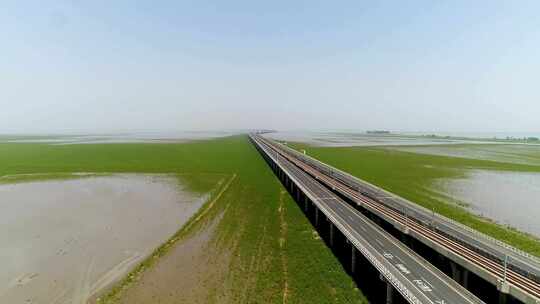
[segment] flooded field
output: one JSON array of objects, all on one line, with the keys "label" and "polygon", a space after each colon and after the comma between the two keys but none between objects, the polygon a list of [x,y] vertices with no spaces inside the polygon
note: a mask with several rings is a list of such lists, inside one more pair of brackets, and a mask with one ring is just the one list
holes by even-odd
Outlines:
[{"label": "flooded field", "polygon": [[431,144],[444,145],[462,143],[464,142],[460,140],[433,138],[422,138],[411,136],[396,134],[381,135],[377,134],[357,133],[321,132],[277,132],[265,134],[265,136],[274,139],[282,141],[301,142],[316,146],[327,147],[371,146],[396,146],[419,145],[426,145]]},{"label": "flooded field", "polygon": [[494,220],[499,223],[513,227],[517,229],[534,235],[540,238],[540,173],[508,172],[503,172],[479,170],[472,170],[467,174],[467,178],[447,180],[440,181],[437,185],[443,190],[443,192],[458,201],[467,204],[471,210],[475,213]]},{"label": "flooded field", "polygon": [[14,135],[10,136],[5,135],[0,137],[0,143],[28,143],[65,144],[87,144],[110,143],[173,143],[184,142],[193,140],[208,139],[216,138],[234,135],[239,133],[222,131],[217,132],[203,131],[185,131],[183,132],[152,132],[136,133],[122,134],[82,135],[52,135],[48,136],[44,135],[38,135],[34,136],[30,135],[18,136]]},{"label": "flooded field", "polygon": [[2,209],[0,216],[0,241],[2,245],[0,259],[0,303],[84,304],[90,296],[118,279],[181,227],[187,220],[204,202],[205,196],[196,196],[182,189],[176,177],[164,175],[143,175],[124,174],[110,176],[92,177],[61,181],[50,181],[0,185],[0,205]]},{"label": "flooded field", "polygon": [[396,149],[402,151],[426,154],[468,158],[489,160],[494,161],[515,163],[519,164],[536,165],[540,166],[540,145],[522,144],[482,144],[472,145],[468,144],[466,145],[459,145],[445,146],[439,145],[407,147],[392,147],[392,149]]}]

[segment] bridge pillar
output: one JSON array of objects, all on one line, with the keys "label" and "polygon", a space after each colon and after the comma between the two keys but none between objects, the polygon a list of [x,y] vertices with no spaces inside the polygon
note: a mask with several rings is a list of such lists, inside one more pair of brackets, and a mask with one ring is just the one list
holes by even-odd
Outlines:
[{"label": "bridge pillar", "polygon": [[305,194],[304,197],[304,207],[306,213],[308,210],[308,198]]},{"label": "bridge pillar", "polygon": [[329,222],[330,238],[330,246],[334,247],[334,226],[332,222]]},{"label": "bridge pillar", "polygon": [[389,282],[386,280],[384,280],[384,281],[386,285],[386,296],[385,303],[388,304],[392,304],[393,302],[393,291],[394,289],[390,282]]},{"label": "bridge pillar", "polygon": [[406,245],[406,246],[410,248],[414,251],[415,250],[414,241],[410,236],[410,235],[402,231],[400,227],[400,231],[403,232],[399,234],[399,238],[401,239],[402,243]]},{"label": "bridge pillar", "polygon": [[460,275],[460,271],[457,264],[455,262],[451,261],[450,262],[452,273],[452,279],[457,282],[461,284]]},{"label": "bridge pillar", "polygon": [[462,274],[462,286],[466,288],[467,290],[468,288],[469,271],[470,270],[464,269],[463,269]]},{"label": "bridge pillar", "polygon": [[508,300],[508,295],[506,293],[500,292],[499,295],[498,304],[506,304]]},{"label": "bridge pillar", "polygon": [[507,282],[503,281],[499,281],[497,284],[497,288],[499,292],[499,296],[498,303],[501,304],[506,304],[508,301],[509,286]]},{"label": "bridge pillar", "polygon": [[319,221],[319,211],[316,205],[315,207],[314,205],[315,209],[315,226],[318,227]]},{"label": "bridge pillar", "polygon": [[351,242],[351,273],[353,273],[353,275],[356,271],[356,248]]}]

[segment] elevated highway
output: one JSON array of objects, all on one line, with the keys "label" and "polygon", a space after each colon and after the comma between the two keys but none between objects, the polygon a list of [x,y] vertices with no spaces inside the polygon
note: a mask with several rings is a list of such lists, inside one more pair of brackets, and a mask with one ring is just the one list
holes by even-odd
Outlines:
[{"label": "elevated highway", "polygon": [[452,275],[454,279],[468,288],[468,272],[470,271],[497,288],[501,293],[502,298],[509,295],[523,303],[540,303],[539,264],[538,259],[499,241],[484,235],[471,229],[379,188],[283,145],[257,135],[257,139],[273,149],[280,155],[333,191],[359,207],[368,210],[407,235],[416,239],[452,261],[452,266],[459,265],[460,267],[452,267]]},{"label": "elevated highway", "polygon": [[280,154],[278,150],[257,136],[250,136],[253,142],[264,157],[278,175],[299,199],[301,194],[307,207],[308,202],[314,205],[316,214],[316,224],[320,221],[319,217],[323,216],[330,222],[330,246],[334,246],[335,235],[340,232],[351,247],[351,263],[352,271],[356,271],[355,266],[356,255],[359,253],[373,265],[388,284],[386,302],[390,303],[394,297],[392,293],[395,289],[407,303],[484,303],[465,289],[392,236],[376,225],[362,213],[352,207],[318,181]]}]

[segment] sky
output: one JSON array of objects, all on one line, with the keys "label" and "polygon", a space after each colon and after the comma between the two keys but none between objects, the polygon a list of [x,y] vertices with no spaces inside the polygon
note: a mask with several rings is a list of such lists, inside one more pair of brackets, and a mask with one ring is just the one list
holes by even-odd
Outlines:
[{"label": "sky", "polygon": [[469,132],[540,132],[540,1],[280,1],[134,1],[44,1],[7,0],[0,2],[0,133],[48,133],[79,132],[102,133],[147,131],[269,129],[290,130],[356,130],[383,129],[416,132],[427,131]]}]

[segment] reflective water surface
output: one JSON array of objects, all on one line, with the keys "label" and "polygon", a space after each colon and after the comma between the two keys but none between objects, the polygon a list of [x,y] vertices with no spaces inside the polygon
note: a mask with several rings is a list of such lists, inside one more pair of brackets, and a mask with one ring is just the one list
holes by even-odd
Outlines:
[{"label": "reflective water surface", "polygon": [[119,134],[110,134],[94,135],[90,134],[82,135],[35,135],[37,136],[28,135],[16,136],[18,135],[6,136],[0,135],[0,143],[4,142],[11,143],[36,143],[57,144],[61,145],[68,144],[86,144],[109,143],[169,143],[184,142],[193,140],[210,139],[234,135],[238,134],[238,132],[226,131],[183,131],[181,132],[146,132]]},{"label": "reflective water surface", "polygon": [[329,132],[308,132],[294,131],[286,132],[285,131],[264,134],[266,137],[282,141],[298,142],[302,142],[317,146],[334,147],[363,146],[370,146],[421,145],[433,144],[442,145],[454,144],[464,142],[460,140],[433,138],[421,138],[398,134],[386,134],[349,133]]},{"label": "reflective water surface", "polygon": [[154,175],[115,175],[113,176],[84,178],[75,180],[38,182],[4,185],[0,186],[0,269],[0,303],[23,303],[72,304],[85,303],[90,296],[119,278],[175,232],[202,204],[205,198],[196,196],[182,189],[177,179],[172,176]]},{"label": "reflective water surface", "polygon": [[467,178],[442,181],[439,184],[443,191],[457,200],[468,204],[472,211],[483,216],[494,220],[502,224],[507,225],[540,237],[540,173],[506,172],[502,172],[479,170],[471,170]]},{"label": "reflective water surface", "polygon": [[393,147],[390,149],[416,153],[437,155],[478,159],[521,164],[540,166],[540,145],[526,144],[479,144],[475,145],[459,145],[445,146],[441,145],[419,146],[409,147],[405,146]]}]

